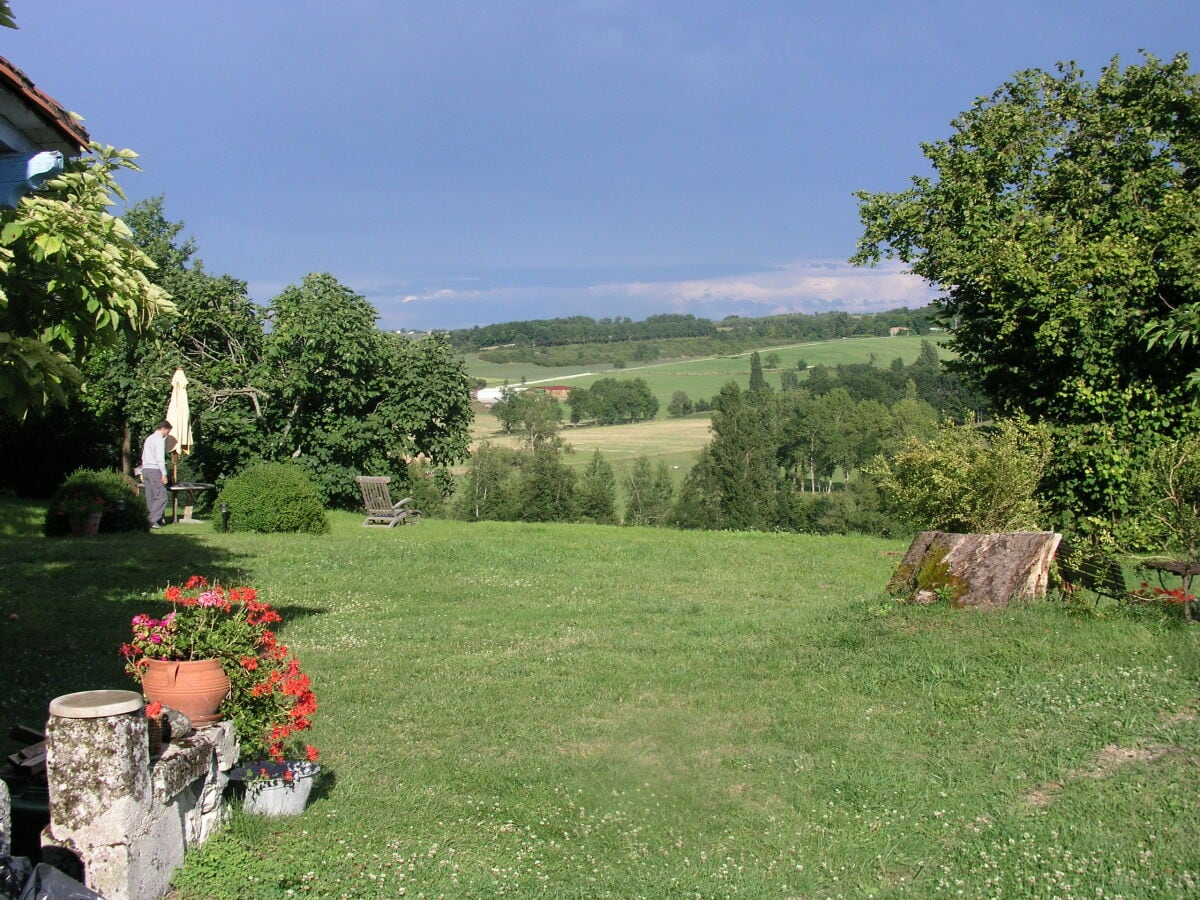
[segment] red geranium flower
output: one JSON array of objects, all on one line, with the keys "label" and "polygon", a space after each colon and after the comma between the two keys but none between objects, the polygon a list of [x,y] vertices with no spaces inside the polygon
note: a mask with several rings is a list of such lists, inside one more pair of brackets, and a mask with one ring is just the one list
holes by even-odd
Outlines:
[{"label": "red geranium flower", "polygon": [[[182,586],[168,586],[163,593],[174,609],[161,619],[142,613],[132,619],[132,639],[119,648],[129,672],[140,681],[148,659],[184,660],[218,657],[231,683],[230,697],[221,706],[222,713],[233,721],[240,740],[243,760],[298,758],[299,752],[289,752],[288,742],[299,732],[311,728],[311,717],[318,707],[310,680],[289,648],[270,627],[281,622],[281,616],[270,604],[260,601],[254,588],[238,587],[228,589],[201,576],[192,576]],[[317,752],[309,745],[302,750],[306,754]]]}]

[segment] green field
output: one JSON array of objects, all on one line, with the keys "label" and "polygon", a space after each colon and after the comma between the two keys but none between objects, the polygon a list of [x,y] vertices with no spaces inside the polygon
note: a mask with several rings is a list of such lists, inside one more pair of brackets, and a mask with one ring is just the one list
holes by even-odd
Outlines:
[{"label": "green field", "polygon": [[[750,352],[734,356],[678,361],[599,372],[582,369],[544,369],[534,366],[499,366],[468,357],[468,370],[473,376],[489,378],[490,382],[519,384],[523,376],[528,383],[560,383],[587,387],[599,377],[637,377],[645,379],[661,404],[657,420],[617,426],[574,428],[569,425],[570,406],[562,404],[565,427],[560,435],[575,451],[566,461],[579,469],[586,465],[593,451],[598,448],[613,466],[619,481],[638,456],[644,455],[654,463],[666,462],[679,481],[693,465],[697,454],[711,439],[708,414],[699,414],[679,419],[667,417],[666,409],[675,390],[684,390],[693,400],[713,398],[730,379],[744,387],[749,386]],[[923,338],[915,336],[899,336],[892,338],[867,338],[838,340],[762,349],[760,354],[777,353],[781,359],[779,368],[766,370],[767,381],[777,384],[780,369],[794,368],[801,359],[813,366],[874,362],[882,367],[898,357],[910,364],[917,358]],[[508,446],[518,446],[517,437],[502,434],[498,421],[486,410],[477,407],[472,444],[485,440]]]},{"label": "green field", "polygon": [[154,534],[51,540],[30,533],[28,507],[0,502],[0,620],[6,632],[2,720],[39,724],[51,697],[73,690],[128,686],[116,652],[134,612],[162,612],[152,601],[163,586],[197,572],[255,586],[286,615],[282,635],[311,673],[320,704],[312,739],[323,750],[324,776],[306,815],[294,821],[235,819],[189,860],[177,879],[178,898],[371,897],[864,897],[869,896],[1180,897],[1200,881],[1200,723],[1200,630],[1123,617],[1077,617],[1049,602],[995,613],[893,606],[880,592],[904,544],[873,539],[436,521],[394,530],[364,530],[355,514],[336,514],[331,535],[219,535],[203,527],[172,526]]},{"label": "green field", "polygon": [[[573,427],[566,423],[559,435],[571,452],[565,455],[564,462],[578,471],[586,467],[595,450],[599,450],[613,469],[617,484],[617,510],[625,510],[626,498],[623,481],[639,457],[645,456],[653,464],[665,463],[670,469],[676,488],[695,464],[698,452],[711,441],[710,419],[706,413],[680,418],[657,419],[652,421],[618,425]],[[488,411],[478,410],[476,416],[473,447],[483,439],[502,446],[520,447],[520,439],[514,434],[503,434],[496,419]],[[453,471],[464,474],[470,467],[464,463]]]},{"label": "green field", "polygon": [[[710,399],[730,380],[736,381],[744,388],[748,386],[750,370],[750,351],[736,355],[655,363],[643,366],[629,365],[622,369],[589,367],[545,368],[527,364],[494,364],[481,361],[475,356],[466,357],[468,371],[472,376],[487,379],[490,384],[510,383],[555,384],[588,386],[600,377],[636,377],[644,379],[660,402],[660,418],[666,416],[666,408],[675,390],[683,390],[693,399]],[[882,338],[860,338],[798,344],[782,347],[766,347],[759,350],[762,357],[775,352],[780,358],[780,368],[764,370],[768,380],[778,387],[778,374],[781,369],[794,369],[801,359],[809,365],[835,365],[874,361],[878,366],[887,366],[898,357],[911,364],[919,354],[922,338],[918,336],[897,336]]]}]

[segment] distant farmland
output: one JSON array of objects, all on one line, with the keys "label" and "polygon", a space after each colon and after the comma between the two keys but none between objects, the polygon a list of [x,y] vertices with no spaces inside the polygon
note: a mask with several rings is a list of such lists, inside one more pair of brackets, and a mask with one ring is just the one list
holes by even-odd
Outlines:
[{"label": "distant farmland", "polygon": [[[560,382],[572,386],[588,386],[601,377],[636,377],[644,379],[660,402],[659,418],[666,418],[666,408],[674,392],[682,389],[692,400],[712,398],[728,380],[738,382],[743,388],[748,386],[751,350],[735,355],[652,363],[644,365],[628,365],[622,369],[587,367],[548,368],[525,363],[503,364],[488,363],[473,356],[466,356],[468,374],[486,379],[490,385],[509,384],[551,384]],[[880,366],[888,366],[895,358],[902,358],[907,365],[917,359],[922,341],[932,339],[916,336],[851,338],[762,348],[758,351],[765,362],[767,355],[779,355],[779,367],[764,369],[768,382],[778,386],[779,372],[784,369],[794,369],[801,359],[808,365],[835,365],[873,362]]]},{"label": "distant farmland", "polygon": [[[577,467],[585,466],[594,450],[599,449],[613,466],[619,479],[640,455],[656,463],[665,461],[680,478],[691,468],[699,451],[711,440],[708,414],[699,414],[679,419],[667,418],[666,409],[674,391],[683,390],[692,400],[713,398],[729,380],[748,388],[750,368],[750,352],[735,355],[657,363],[620,369],[544,368],[528,364],[498,365],[467,356],[468,373],[488,380],[490,384],[520,384],[523,376],[527,384],[563,384],[586,387],[601,377],[639,377],[648,383],[661,405],[656,421],[613,426],[564,427],[561,437],[577,451],[568,460]],[[769,354],[779,355],[779,367],[764,369],[768,382],[777,387],[781,370],[794,369],[801,359],[808,365],[831,365],[874,362],[879,366],[887,366],[899,356],[908,364],[917,358],[923,338],[915,336],[845,339],[759,349],[764,362]],[[490,440],[497,444],[517,446],[517,436],[502,434],[498,421],[488,411],[478,410],[473,441]],[[569,407],[563,403],[564,422],[569,422]]]}]

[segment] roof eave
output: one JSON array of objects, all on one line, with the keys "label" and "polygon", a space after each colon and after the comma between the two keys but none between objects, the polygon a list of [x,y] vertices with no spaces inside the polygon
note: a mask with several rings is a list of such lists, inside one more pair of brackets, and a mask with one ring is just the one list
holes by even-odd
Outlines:
[{"label": "roof eave", "polygon": [[0,118],[14,130],[24,136],[33,146],[18,149],[58,150],[66,156],[75,157],[85,152],[90,144],[90,136],[69,112],[50,96],[36,87],[26,74],[6,59],[0,56]]}]

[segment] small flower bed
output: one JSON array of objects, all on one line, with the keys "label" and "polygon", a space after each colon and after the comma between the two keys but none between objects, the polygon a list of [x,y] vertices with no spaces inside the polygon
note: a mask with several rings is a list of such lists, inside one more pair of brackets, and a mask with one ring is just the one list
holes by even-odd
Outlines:
[{"label": "small flower bed", "polygon": [[1195,598],[1182,588],[1169,589],[1162,587],[1151,586],[1146,582],[1142,582],[1137,589],[1131,592],[1132,596],[1144,602],[1153,603],[1160,603],[1168,605],[1180,605],[1192,602]]},{"label": "small flower bed", "polygon": [[1130,591],[1130,596],[1136,602],[1146,606],[1155,607],[1174,613],[1181,613],[1186,621],[1191,621],[1195,597],[1181,587],[1172,589],[1150,585],[1143,581],[1136,590]]},{"label": "small flower bed", "polygon": [[[220,659],[231,684],[230,697],[222,703],[221,713],[231,719],[240,737],[242,760],[284,760],[293,749],[291,745],[297,733],[311,729],[311,717],[318,707],[309,677],[302,672],[299,661],[270,627],[282,619],[269,604],[259,601],[254,588],[242,587],[227,589],[194,575],[183,587],[169,586],[164,593],[174,609],[160,620],[142,613],[132,619],[132,639],[121,647],[127,671],[139,684],[148,659],[173,660]],[[317,748],[306,744],[303,755],[312,762],[318,758]]]}]

